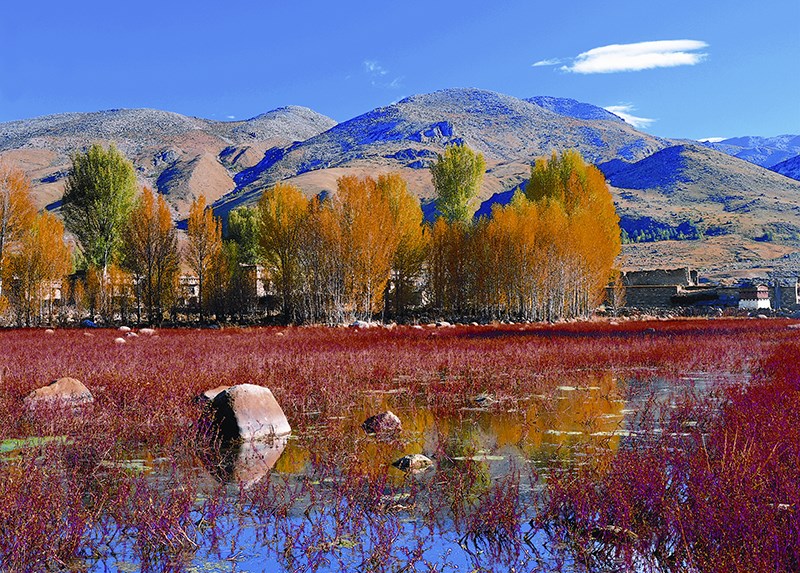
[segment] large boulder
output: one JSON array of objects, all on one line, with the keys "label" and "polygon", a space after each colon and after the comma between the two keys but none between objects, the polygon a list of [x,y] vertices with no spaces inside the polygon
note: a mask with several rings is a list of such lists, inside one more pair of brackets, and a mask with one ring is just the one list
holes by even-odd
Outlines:
[{"label": "large boulder", "polygon": [[209,405],[210,422],[212,434],[224,444],[278,437],[291,433],[291,428],[283,411],[268,388],[250,384],[240,384],[220,391],[214,396]]},{"label": "large boulder", "polygon": [[362,423],[362,428],[369,434],[375,434],[381,436],[388,436],[400,432],[402,428],[401,420],[393,413],[387,410],[387,411],[370,417]]},{"label": "large boulder", "polygon": [[24,398],[23,402],[27,408],[34,409],[39,406],[65,406],[74,407],[94,402],[92,394],[85,385],[76,379],[68,377],[63,377],[52,382],[48,385],[37,389],[33,391]]}]

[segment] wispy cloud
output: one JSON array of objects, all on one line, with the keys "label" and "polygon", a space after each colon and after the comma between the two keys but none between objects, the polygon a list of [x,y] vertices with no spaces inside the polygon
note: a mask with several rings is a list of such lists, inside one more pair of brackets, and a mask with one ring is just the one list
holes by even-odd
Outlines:
[{"label": "wispy cloud", "polygon": [[532,64],[533,67],[554,66],[562,63],[563,59],[556,58],[547,59],[538,61]]},{"label": "wispy cloud", "polygon": [[380,65],[378,61],[374,60],[365,60],[363,63],[364,68],[368,74],[378,76],[384,76],[388,74],[388,71]]},{"label": "wispy cloud", "polygon": [[608,111],[622,118],[625,122],[638,129],[644,129],[650,126],[656,119],[641,117],[631,114],[637,109],[631,104],[619,104],[603,107]]},{"label": "wispy cloud", "polygon": [[615,44],[594,48],[569,59],[553,59],[541,60],[533,64],[533,67],[562,65],[559,69],[563,71],[582,74],[613,73],[690,65],[695,65],[703,61],[708,55],[702,51],[709,45],[701,40],[675,40],[650,41],[626,44]]},{"label": "wispy cloud", "polygon": [[371,86],[389,89],[397,89],[401,87],[405,76],[396,76],[392,79],[389,79],[390,75],[389,71],[376,60],[372,60],[368,59],[363,61],[363,69],[370,79]]},{"label": "wispy cloud", "polygon": [[226,118],[230,120],[236,119],[236,116],[234,115],[227,115]]}]

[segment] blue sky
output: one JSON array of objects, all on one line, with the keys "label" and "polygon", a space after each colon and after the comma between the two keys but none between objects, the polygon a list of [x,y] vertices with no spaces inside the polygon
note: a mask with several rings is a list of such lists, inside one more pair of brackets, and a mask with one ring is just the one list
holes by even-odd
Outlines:
[{"label": "blue sky", "polygon": [[53,113],[146,106],[215,119],[244,119],[287,104],[305,105],[341,121],[410,95],[450,87],[479,87],[522,97],[549,95],[578,99],[651,121],[638,122],[648,132],[663,136],[693,138],[800,133],[800,0],[750,1],[703,0],[582,2],[409,0],[389,3],[341,1],[159,1],[49,1],[5,2],[0,13],[0,122]]}]

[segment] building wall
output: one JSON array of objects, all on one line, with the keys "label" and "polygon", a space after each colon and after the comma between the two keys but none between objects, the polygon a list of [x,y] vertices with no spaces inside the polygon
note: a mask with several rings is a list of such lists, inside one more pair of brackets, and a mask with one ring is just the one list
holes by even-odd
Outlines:
[{"label": "building wall", "polygon": [[651,308],[667,308],[673,306],[671,298],[679,293],[679,287],[676,285],[667,285],[665,286],[630,286],[626,287],[626,307]]},{"label": "building wall", "polygon": [[685,286],[690,286],[696,284],[697,280],[697,272],[690,271],[688,267],[674,269],[660,269],[636,271],[630,271],[623,273],[622,279],[625,286],[672,286],[676,285]]}]

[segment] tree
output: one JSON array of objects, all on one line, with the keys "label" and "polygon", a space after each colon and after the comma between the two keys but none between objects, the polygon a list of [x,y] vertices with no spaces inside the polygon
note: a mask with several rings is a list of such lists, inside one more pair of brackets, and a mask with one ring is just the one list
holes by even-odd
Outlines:
[{"label": "tree", "polygon": [[308,212],[309,201],[298,188],[292,185],[278,183],[272,188],[264,192],[257,206],[259,245],[264,261],[277,284],[281,299],[283,318],[287,324],[295,318],[295,300],[300,288],[300,240],[304,219]]},{"label": "tree", "polygon": [[552,272],[557,278],[551,276],[550,289],[556,288],[562,300],[548,309],[548,318],[565,314],[585,314],[602,301],[609,281],[613,277],[615,260],[621,249],[621,236],[618,217],[613,202],[613,198],[603,175],[596,167],[586,164],[578,152],[566,151],[559,156],[553,153],[550,159],[538,159],[532,167],[530,180],[525,190],[526,197],[531,201],[553,210],[557,208],[562,211],[565,222],[564,230],[556,235],[560,252],[560,263],[557,271]]},{"label": "tree", "polygon": [[380,190],[376,181],[370,177],[343,176],[337,180],[337,191],[332,207],[341,235],[339,251],[344,268],[344,287],[349,311],[353,314],[368,319],[380,310],[383,302],[385,289],[390,276],[392,261],[398,244],[399,236],[391,208],[389,195]]},{"label": "tree", "polygon": [[124,266],[132,272],[137,283],[137,299],[143,301],[150,323],[160,323],[163,318],[163,313],[172,302],[175,296],[180,266],[177,237],[169,209],[162,195],[155,196],[150,188],[145,188],[138,200],[124,229],[124,247],[123,260]]},{"label": "tree", "polygon": [[3,294],[3,286],[2,281],[3,271],[8,261],[9,255],[20,249],[20,242],[31,227],[37,213],[30,197],[30,183],[21,170],[13,169],[0,165],[0,299]]},{"label": "tree", "polygon": [[242,206],[230,211],[227,222],[227,233],[226,238],[232,240],[237,244],[238,256],[238,260],[243,263],[248,264],[254,264],[259,260],[258,229],[258,215],[256,209]]},{"label": "tree", "polygon": [[391,263],[393,292],[392,301],[393,311],[396,316],[403,316],[408,305],[416,282],[422,272],[427,255],[429,244],[428,235],[425,230],[423,213],[418,199],[409,192],[406,181],[396,172],[378,176],[377,187],[388,201],[397,237],[397,245]]},{"label": "tree", "polygon": [[122,233],[132,207],[137,185],[134,167],[117,149],[113,144],[107,149],[95,143],[84,153],[77,153],[72,156],[72,167],[67,178],[62,210],[67,229],[78,239],[86,260],[91,265],[105,270],[120,250]]},{"label": "tree", "polygon": [[218,219],[213,216],[213,211],[205,204],[205,198],[202,194],[191,204],[187,230],[188,241],[185,251],[186,262],[197,275],[198,279],[198,289],[199,295],[198,302],[201,322],[203,319],[206,289],[205,279],[219,252],[222,248],[222,238],[221,225]]},{"label": "tree", "polygon": [[438,154],[436,162],[431,166],[431,170],[434,187],[437,193],[436,206],[439,212],[448,222],[459,221],[467,222],[472,214],[469,204],[470,200],[476,195],[482,181],[485,170],[485,162],[482,154],[476,153],[467,146],[462,144],[448,147],[443,154]]},{"label": "tree", "polygon": [[64,225],[57,217],[47,212],[35,215],[30,225],[19,239],[19,250],[10,258],[10,262],[6,270],[6,279],[11,283],[19,320],[29,327],[33,318],[41,319],[43,303],[49,302],[49,317],[52,318],[52,304],[58,283],[71,269],[71,249],[64,241]]}]

